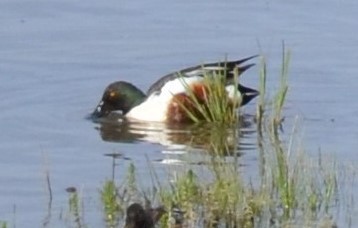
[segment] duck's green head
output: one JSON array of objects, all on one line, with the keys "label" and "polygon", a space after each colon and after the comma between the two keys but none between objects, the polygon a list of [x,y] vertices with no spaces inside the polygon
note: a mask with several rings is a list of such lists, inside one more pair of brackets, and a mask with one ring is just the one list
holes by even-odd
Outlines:
[{"label": "duck's green head", "polygon": [[105,90],[101,100],[93,112],[92,115],[93,118],[99,118],[104,117],[108,115],[114,111],[121,111],[123,115],[130,111],[133,107],[137,106],[145,100],[146,96],[143,92],[133,85],[129,83],[122,81],[116,81],[118,82],[111,83]]}]

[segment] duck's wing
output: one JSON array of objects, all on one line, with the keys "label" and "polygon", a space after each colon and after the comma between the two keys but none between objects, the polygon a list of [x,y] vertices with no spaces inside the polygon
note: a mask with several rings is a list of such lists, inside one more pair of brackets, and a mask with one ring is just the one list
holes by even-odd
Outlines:
[{"label": "duck's wing", "polygon": [[249,57],[242,59],[234,61],[227,61],[211,63],[190,67],[164,76],[151,85],[147,92],[147,96],[148,96],[157,91],[160,91],[163,86],[168,82],[179,77],[198,77],[196,76],[202,77],[207,74],[212,74],[216,73],[225,74],[226,78],[230,80],[234,75],[234,71],[236,67],[239,75],[251,67],[256,64],[251,64],[241,65],[245,62],[258,56],[254,55]]}]

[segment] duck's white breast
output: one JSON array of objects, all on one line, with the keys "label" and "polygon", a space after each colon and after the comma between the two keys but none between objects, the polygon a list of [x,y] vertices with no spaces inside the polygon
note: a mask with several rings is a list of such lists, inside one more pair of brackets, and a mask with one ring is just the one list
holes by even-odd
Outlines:
[{"label": "duck's white breast", "polygon": [[165,122],[167,119],[167,109],[174,95],[182,93],[186,93],[187,89],[189,85],[203,80],[203,78],[199,76],[192,77],[179,77],[167,82],[161,89],[162,90],[152,93],[144,102],[130,110],[126,115],[127,118],[132,119],[144,121],[161,122]]},{"label": "duck's white breast", "polygon": [[169,101],[166,100],[168,99],[163,99],[163,97],[153,94],[144,101],[144,102],[130,110],[126,115],[127,118],[132,119],[143,121],[162,122],[166,121],[166,117],[167,109]]}]

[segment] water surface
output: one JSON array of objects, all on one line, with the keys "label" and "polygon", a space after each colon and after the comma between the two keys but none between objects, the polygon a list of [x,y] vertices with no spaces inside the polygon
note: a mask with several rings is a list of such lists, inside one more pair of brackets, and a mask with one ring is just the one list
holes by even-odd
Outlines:
[{"label": "water surface", "polygon": [[[358,154],[354,152],[358,145],[357,136],[358,112],[356,100],[358,83],[356,63],[358,59],[358,38],[354,32],[358,26],[357,17],[358,3],[352,0],[282,1],[241,1],[235,0],[180,1],[172,2],[157,0],[149,2],[133,1],[35,1],[3,0],[0,4],[0,59],[1,95],[0,172],[0,220],[8,221],[18,227],[40,226],[45,217],[48,197],[46,191],[45,170],[49,169],[54,198],[52,213],[51,227],[63,227],[63,222],[58,215],[67,208],[67,187],[75,186],[81,189],[88,204],[87,221],[94,227],[101,227],[101,219],[96,201],[99,185],[111,175],[111,159],[104,154],[121,152],[139,167],[139,175],[146,175],[147,156],[152,161],[164,160],[167,156],[163,152],[175,144],[185,144],[168,140],[168,131],[158,136],[137,131],[127,138],[116,139],[116,134],[106,134],[101,127],[85,118],[94,108],[108,83],[118,80],[130,81],[145,91],[159,76],[193,65],[220,60],[226,56],[230,59],[241,58],[263,52],[267,57],[269,66],[268,85],[271,96],[277,87],[277,78],[280,66],[282,40],[292,51],[292,64],[290,70],[290,95],[284,112],[288,123],[298,114],[302,119],[300,127],[303,131],[305,145],[311,155],[316,156],[319,149],[325,154],[334,154],[342,162],[358,161]],[[250,146],[244,148],[242,158],[247,173],[257,173],[257,152]],[[252,68],[243,75],[242,82],[246,85],[256,88],[258,84],[258,68]],[[243,110],[248,114],[254,114],[254,102]],[[248,144],[256,139],[253,133],[246,138]],[[124,170],[130,161],[124,160],[119,163]],[[164,164],[154,163],[160,168]]]}]

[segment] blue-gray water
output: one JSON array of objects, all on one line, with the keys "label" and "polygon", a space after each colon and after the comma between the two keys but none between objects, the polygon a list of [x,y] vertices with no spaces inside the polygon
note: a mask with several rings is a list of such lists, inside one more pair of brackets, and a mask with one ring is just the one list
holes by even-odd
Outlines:
[{"label": "blue-gray water", "polygon": [[[130,81],[145,91],[158,77],[173,71],[196,64],[211,61],[240,58],[259,53],[265,53],[269,64],[268,86],[271,96],[277,86],[283,40],[292,53],[290,72],[290,93],[284,114],[291,119],[298,114],[303,120],[300,126],[303,130],[305,147],[315,156],[320,149],[323,154],[335,154],[340,162],[358,161],[358,133],[357,86],[358,37],[355,32],[358,27],[358,2],[351,0],[251,1],[235,0],[163,1],[72,1],[68,0],[36,1],[2,0],[0,4],[0,102],[2,109],[0,116],[1,125],[0,140],[0,219],[20,227],[40,227],[46,215],[47,199],[45,176],[45,169],[49,170],[54,198],[52,208],[52,227],[63,227],[63,222],[57,217],[68,208],[65,187],[74,186],[80,188],[92,208],[87,214],[91,227],[99,227],[101,223],[100,206],[96,201],[98,188],[111,174],[111,160],[103,154],[119,152],[132,159],[141,168],[137,171],[144,176],[147,162],[145,155],[154,160],[163,158],[161,151],[166,150],[159,140],[154,143],[145,140],[125,143],[103,141],[95,124],[85,118],[94,108],[107,84],[116,80]],[[242,79],[243,84],[253,87],[258,86],[258,66],[246,72]],[[255,172],[257,153],[250,151],[242,157],[248,168]],[[255,111],[254,102],[244,110],[248,113]],[[127,165],[127,161],[121,161],[121,165]]]}]

